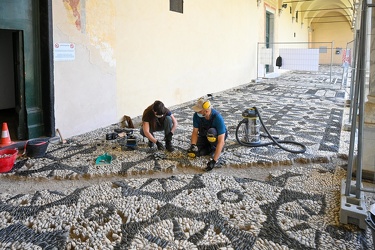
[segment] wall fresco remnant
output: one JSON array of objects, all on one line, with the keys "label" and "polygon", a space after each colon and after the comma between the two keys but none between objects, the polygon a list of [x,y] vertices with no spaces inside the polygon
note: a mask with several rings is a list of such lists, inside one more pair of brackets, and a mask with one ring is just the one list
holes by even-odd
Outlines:
[{"label": "wall fresco remnant", "polygon": [[81,16],[79,10],[80,4],[80,0],[63,0],[64,4],[66,2],[69,6],[70,7],[72,12],[73,12],[73,16],[76,17],[75,25],[80,32],[81,28]]}]

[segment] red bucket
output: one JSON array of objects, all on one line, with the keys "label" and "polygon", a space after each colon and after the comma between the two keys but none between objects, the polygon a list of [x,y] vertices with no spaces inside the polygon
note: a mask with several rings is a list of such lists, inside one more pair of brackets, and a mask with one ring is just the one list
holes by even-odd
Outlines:
[{"label": "red bucket", "polygon": [[18,151],[17,149],[2,149],[4,150],[0,150],[0,173],[2,173],[9,172],[13,167],[17,157]]}]

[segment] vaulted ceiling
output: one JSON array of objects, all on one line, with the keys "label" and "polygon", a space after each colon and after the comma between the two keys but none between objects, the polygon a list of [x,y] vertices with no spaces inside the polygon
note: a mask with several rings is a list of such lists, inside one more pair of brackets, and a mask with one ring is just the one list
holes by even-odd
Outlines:
[{"label": "vaulted ceiling", "polygon": [[313,24],[326,23],[330,23],[347,22],[351,28],[355,27],[356,18],[360,0],[279,0],[279,9],[291,9],[293,16],[298,15],[298,18],[305,24],[309,26]]}]

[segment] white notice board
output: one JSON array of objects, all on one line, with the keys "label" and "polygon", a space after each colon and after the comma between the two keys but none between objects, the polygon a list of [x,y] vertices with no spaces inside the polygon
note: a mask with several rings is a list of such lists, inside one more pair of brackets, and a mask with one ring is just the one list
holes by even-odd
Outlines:
[{"label": "white notice board", "polygon": [[55,43],[54,48],[54,61],[70,61],[75,60],[75,44],[71,43]]}]

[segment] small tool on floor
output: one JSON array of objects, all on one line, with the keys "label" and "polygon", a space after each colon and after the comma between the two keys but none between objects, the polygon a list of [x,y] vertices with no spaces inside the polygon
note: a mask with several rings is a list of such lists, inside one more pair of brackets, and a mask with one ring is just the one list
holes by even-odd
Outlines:
[{"label": "small tool on floor", "polygon": [[105,154],[101,155],[96,158],[95,165],[106,165],[111,164],[112,158],[112,156],[107,154],[106,152]]},{"label": "small tool on floor", "polygon": [[125,144],[121,145],[124,146],[128,149],[129,149],[133,150],[137,148],[137,138],[134,134],[134,129],[130,129],[126,128],[124,129],[117,129],[113,130],[118,134],[118,137],[124,137],[125,141]]},{"label": "small tool on floor", "polygon": [[134,149],[133,150],[137,148],[137,139],[135,135],[133,134],[133,130],[131,129],[125,129],[126,137],[126,147],[130,149]]},{"label": "small tool on floor", "polygon": [[63,138],[61,133],[59,129],[57,127],[56,131],[58,134],[60,138],[60,142],[63,144],[68,142]]}]

